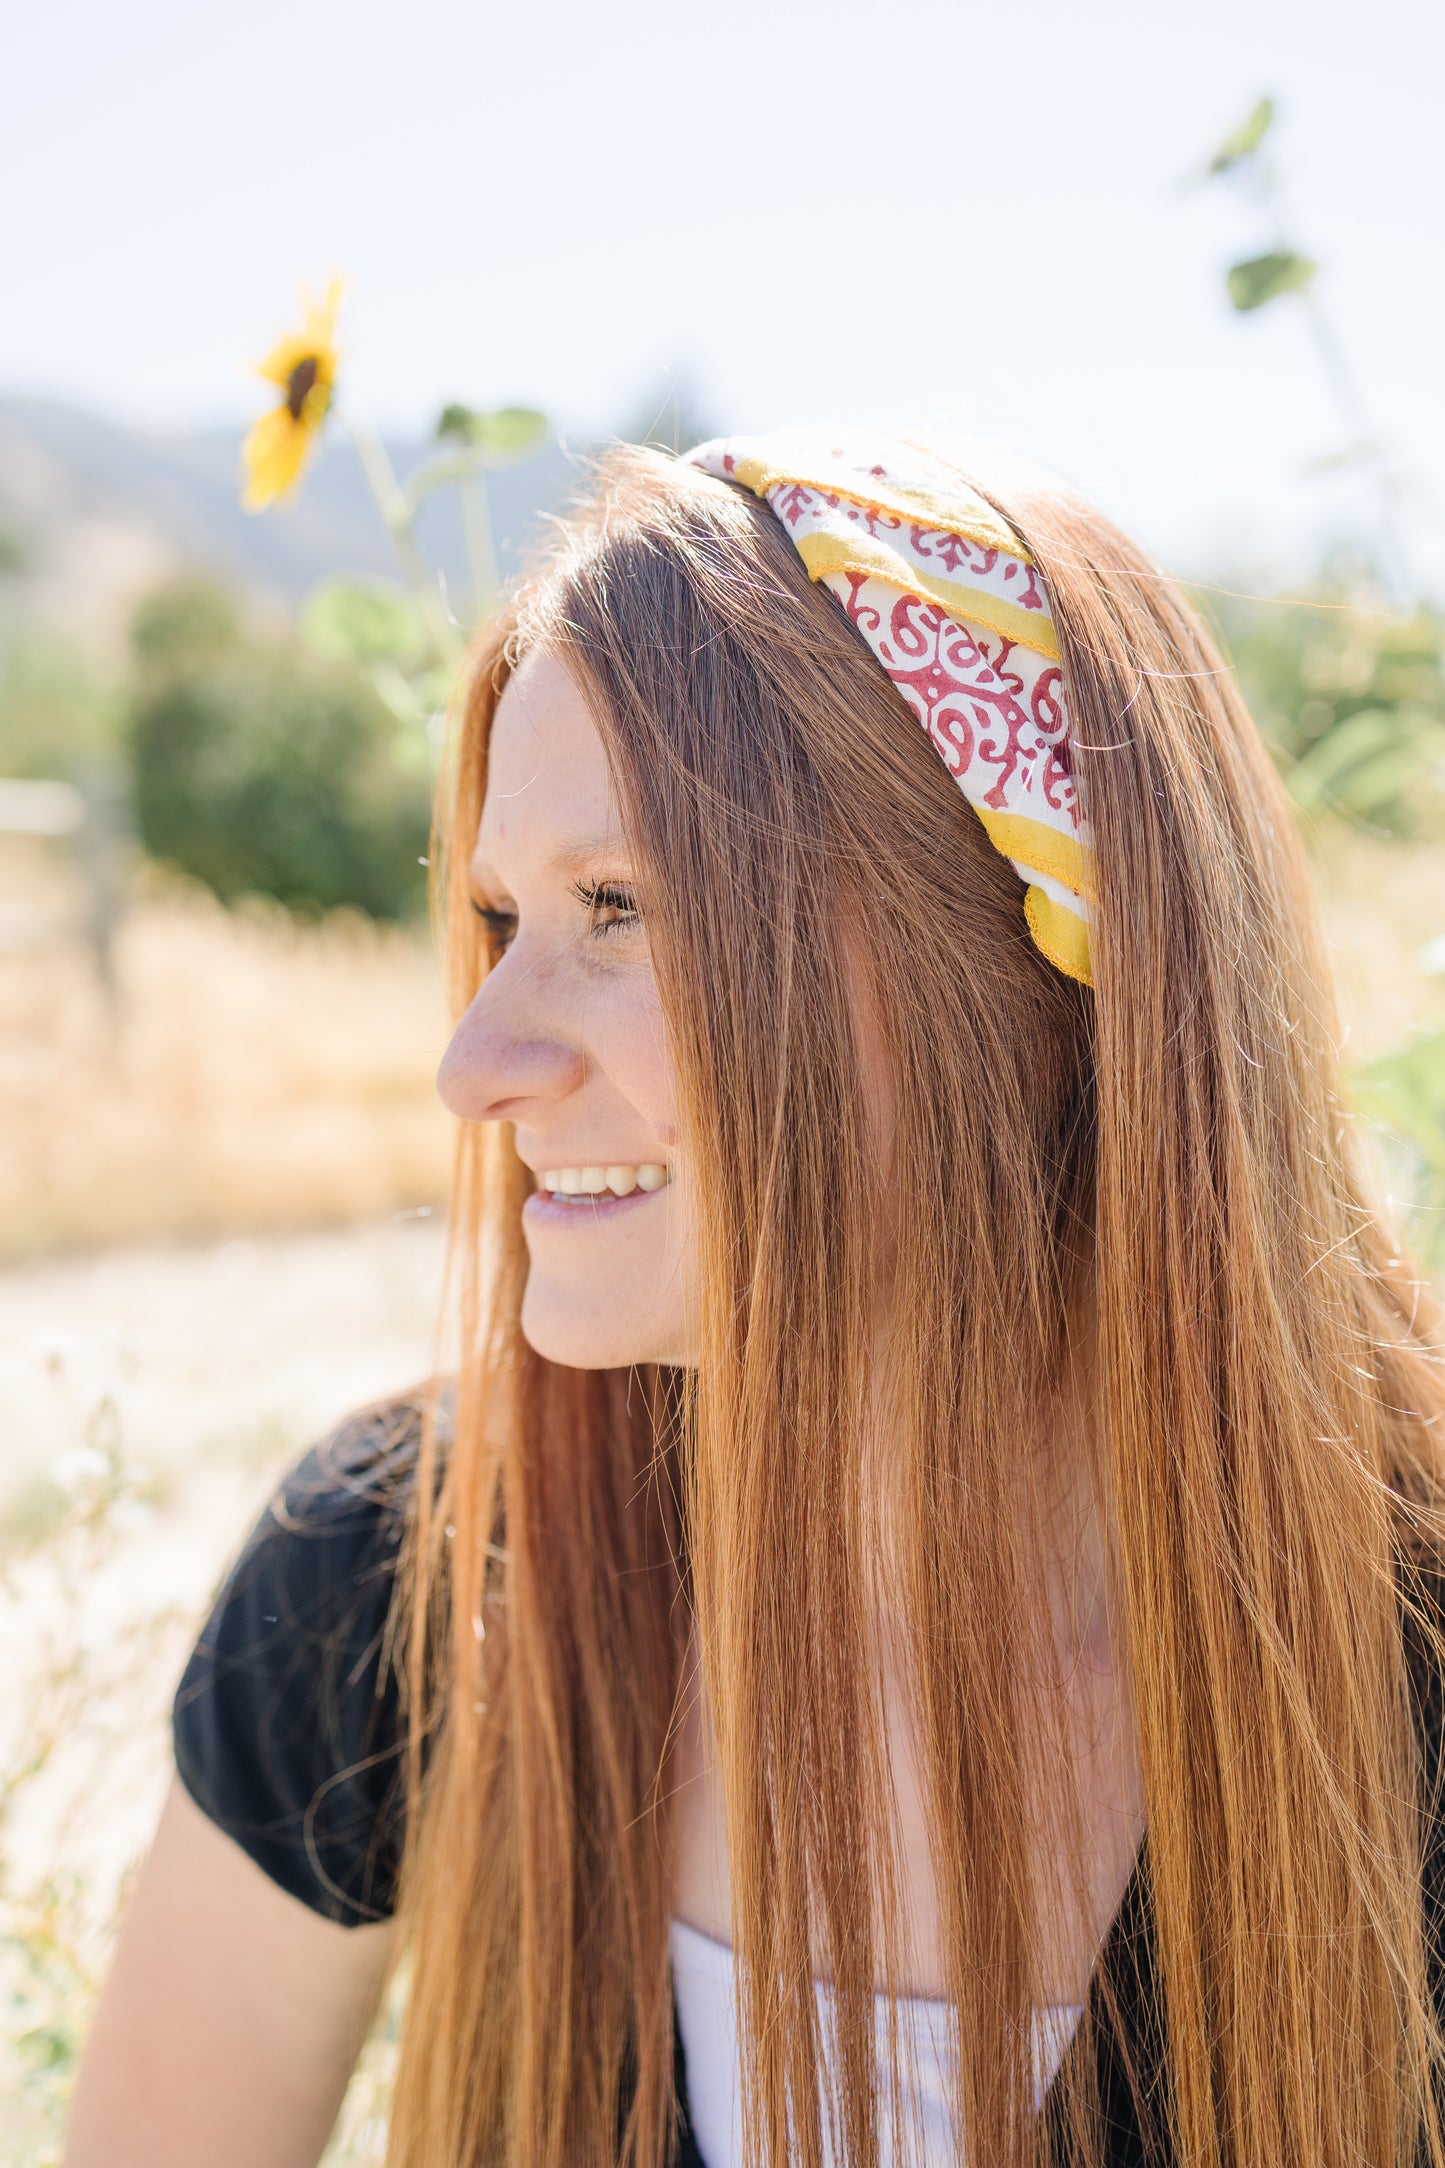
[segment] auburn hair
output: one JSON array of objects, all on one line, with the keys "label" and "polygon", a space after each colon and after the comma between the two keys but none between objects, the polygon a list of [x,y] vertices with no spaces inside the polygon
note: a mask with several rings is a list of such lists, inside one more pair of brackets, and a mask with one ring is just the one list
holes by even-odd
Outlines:
[{"label": "auburn hair", "polygon": [[[617,450],[472,659],[439,814],[452,992],[460,1013],[490,964],[465,892],[497,699],[520,656],[539,647],[566,663],[594,711],[639,873],[698,1209],[703,1314],[697,1367],[569,1370],[522,1339],[524,1169],[507,1124],[460,1125],[452,1243],[463,1350],[446,1441],[429,1429],[406,1578],[412,1788],[401,1902],[412,1967],[388,2153],[393,2168],[661,2166],[675,2131],[669,1766],[694,1632],[716,1737],[732,1881],[749,2160],[820,2167],[826,2133],[858,2168],[879,2159],[874,1983],[898,1980],[897,1873],[869,1610],[880,1544],[865,1432],[879,1178],[861,1082],[856,966],[892,1066],[899,1408],[888,1446],[889,1569],[906,1632],[968,2155],[995,2168],[1042,2161],[1059,2139],[1035,2113],[1028,2049],[1050,1893],[1031,1881],[1029,1798],[1067,1784],[1049,1685],[1031,1663],[1029,1513],[1048,1456],[1049,1410],[1089,1323],[1088,1421],[1142,1766],[1170,2139],[1181,2162],[1267,2168],[1445,2159],[1432,2098],[1438,2045],[1422,1938],[1420,1777],[1401,1633],[1413,1558],[1436,1540],[1442,1383],[1438,1315],[1374,1206],[1336,1074],[1337,1036],[1308,875],[1274,771],[1218,650],[1176,588],[1110,523],[1049,483],[969,472],[1039,564],[1052,600],[1099,873],[1091,991],[1058,974],[1028,940],[1020,884],[830,595],[813,585],[771,512],[740,490],[654,452]],[[1071,2156],[1104,2156],[1088,2056],[1067,2060]],[[820,2097],[816,1972],[837,1993],[836,2097]]]}]

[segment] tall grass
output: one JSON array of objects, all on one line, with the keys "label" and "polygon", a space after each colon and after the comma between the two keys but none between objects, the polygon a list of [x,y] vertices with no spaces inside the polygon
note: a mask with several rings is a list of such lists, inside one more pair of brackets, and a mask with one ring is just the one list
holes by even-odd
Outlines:
[{"label": "tall grass", "polygon": [[118,931],[116,1002],[110,1006],[79,940],[0,958],[0,1262],[50,1250],[146,1237],[187,1236],[354,1221],[437,1201],[445,1191],[449,1145],[432,1078],[447,1033],[436,966],[427,937],[339,912],[309,927],[266,904],[227,912],[200,888],[150,875]]}]

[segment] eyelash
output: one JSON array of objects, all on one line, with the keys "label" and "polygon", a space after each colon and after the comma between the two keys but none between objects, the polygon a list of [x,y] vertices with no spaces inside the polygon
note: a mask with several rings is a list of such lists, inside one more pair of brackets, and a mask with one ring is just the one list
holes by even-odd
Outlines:
[{"label": "eyelash", "polygon": [[[627,913],[628,917],[593,924],[592,932],[599,937],[622,931],[630,931],[642,921],[631,889],[622,884],[579,880],[574,885],[574,891],[580,903],[594,915],[599,908],[617,910]],[[515,914],[495,910],[473,901],[472,907],[485,928],[494,958],[503,953],[516,931]]]},{"label": "eyelash", "polygon": [[627,918],[609,921],[601,925],[593,924],[593,931],[600,935],[629,930],[640,923],[640,916],[632,889],[623,884],[607,882],[597,883],[580,880],[574,883],[574,892],[584,907],[594,914],[599,907],[619,910],[629,914]]}]

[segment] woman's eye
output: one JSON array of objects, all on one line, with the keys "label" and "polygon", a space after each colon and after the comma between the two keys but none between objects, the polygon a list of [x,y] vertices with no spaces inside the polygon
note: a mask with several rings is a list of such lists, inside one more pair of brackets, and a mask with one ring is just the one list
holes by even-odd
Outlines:
[{"label": "woman's eye", "polygon": [[[577,881],[573,891],[589,915],[591,933],[598,938],[631,931],[641,926],[641,913],[631,887],[621,883]],[[491,961],[495,963],[515,939],[518,927],[517,913],[487,906],[472,898],[472,908],[484,928]]]},{"label": "woman's eye", "polygon": [[514,914],[493,909],[473,900],[472,907],[484,928],[491,957],[494,963],[515,936],[517,920]]},{"label": "woman's eye", "polygon": [[625,884],[578,881],[574,888],[579,900],[589,912],[592,930],[598,937],[633,930],[641,925],[641,916],[633,890]]}]

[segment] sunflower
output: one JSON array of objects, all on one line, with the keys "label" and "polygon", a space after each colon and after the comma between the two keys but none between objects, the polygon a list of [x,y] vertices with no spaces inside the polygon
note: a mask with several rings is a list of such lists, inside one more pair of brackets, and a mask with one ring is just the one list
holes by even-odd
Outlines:
[{"label": "sunflower", "polygon": [[300,332],[284,336],[260,366],[258,373],[282,391],[282,403],[260,419],[246,438],[242,454],[247,476],[242,502],[247,510],[258,511],[295,488],[310,447],[319,433],[332,401],[338,358],[335,342],[335,317],[341,294],[341,281],[332,280],[323,303],[317,305],[303,292],[304,323]]}]

